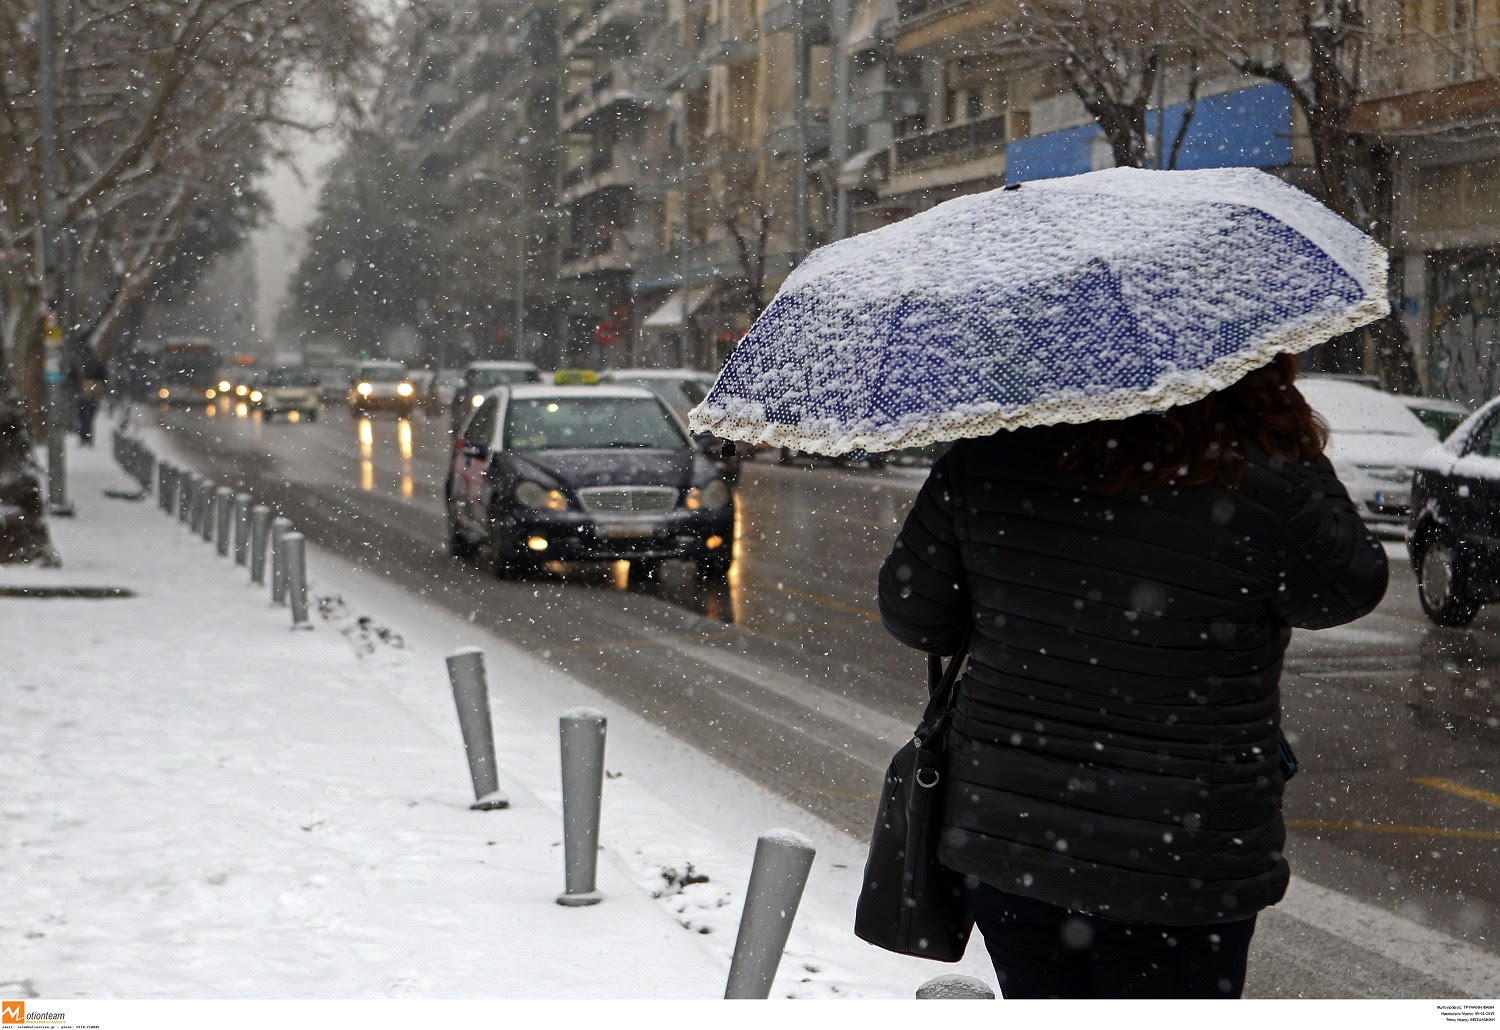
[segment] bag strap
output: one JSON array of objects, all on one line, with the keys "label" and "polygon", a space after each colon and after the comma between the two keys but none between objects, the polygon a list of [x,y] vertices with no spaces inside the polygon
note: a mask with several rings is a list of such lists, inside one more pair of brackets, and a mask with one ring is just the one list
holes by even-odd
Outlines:
[{"label": "bag strap", "polygon": [[940,722],[951,710],[956,702],[957,696],[956,686],[960,671],[969,652],[969,635],[967,631],[945,666],[942,655],[928,654],[929,689],[930,693],[929,703],[914,736],[919,740],[925,740],[931,728]]}]

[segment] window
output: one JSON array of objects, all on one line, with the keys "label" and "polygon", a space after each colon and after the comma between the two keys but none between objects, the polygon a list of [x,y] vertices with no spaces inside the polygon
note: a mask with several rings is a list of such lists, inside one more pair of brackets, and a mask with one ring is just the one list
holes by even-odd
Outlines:
[{"label": "window", "polygon": [[509,448],[519,450],[638,448],[643,449],[680,449],[688,446],[686,439],[660,402],[654,398],[603,397],[543,397],[511,401],[507,416],[506,441]]},{"label": "window", "polygon": [[472,445],[479,444],[488,445],[493,437],[499,406],[499,398],[489,396],[476,411],[466,428],[464,436],[465,442]]},{"label": "window", "polygon": [[1479,428],[1466,453],[1470,455],[1494,458],[1500,458],[1500,410],[1491,415],[1487,423]]}]

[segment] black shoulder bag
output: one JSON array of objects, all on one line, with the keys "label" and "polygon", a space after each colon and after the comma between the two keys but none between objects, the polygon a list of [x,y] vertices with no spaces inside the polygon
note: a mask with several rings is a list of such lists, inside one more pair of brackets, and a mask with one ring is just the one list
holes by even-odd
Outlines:
[{"label": "black shoulder bag", "polygon": [[867,942],[896,953],[954,963],[963,956],[974,921],[964,892],[964,876],[941,865],[936,858],[941,827],[939,803],[947,768],[946,758],[948,729],[957,692],[956,682],[968,649],[967,638],[944,668],[941,656],[929,655],[930,701],[912,740],[898,750],[887,771],[855,916],[855,934]]}]

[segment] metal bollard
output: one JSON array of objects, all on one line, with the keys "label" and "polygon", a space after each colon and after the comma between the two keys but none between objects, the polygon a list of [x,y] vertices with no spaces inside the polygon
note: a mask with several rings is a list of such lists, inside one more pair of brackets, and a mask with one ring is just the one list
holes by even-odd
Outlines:
[{"label": "metal bollard", "polygon": [[264,586],[266,561],[271,525],[271,509],[264,505],[256,505],[250,512],[251,528],[251,537],[249,561],[251,583]]},{"label": "metal bollard", "polygon": [[200,516],[199,529],[201,538],[206,542],[212,542],[217,520],[217,507],[219,489],[216,483],[205,480],[200,488],[202,512]]},{"label": "metal bollard", "polygon": [[310,628],[308,614],[308,594],[306,577],[305,538],[301,533],[290,532],[283,535],[282,542],[286,552],[285,575],[293,628],[305,627]]},{"label": "metal bollard", "polygon": [[483,653],[480,649],[471,647],[457,651],[447,657],[446,662],[476,801],[469,807],[473,810],[495,810],[509,807],[508,797],[500,790]]},{"label": "metal bollard", "polygon": [[159,508],[165,511],[168,507],[169,499],[168,489],[170,477],[170,466],[165,460],[158,460],[156,464],[157,503]]},{"label": "metal bollard", "polygon": [[995,993],[984,980],[961,974],[942,974],[928,980],[917,989],[915,997],[919,1000],[995,999]]},{"label": "metal bollard", "polygon": [[603,898],[596,889],[597,860],[607,719],[601,712],[587,708],[576,708],[561,715],[560,722],[565,865],[565,893],[556,898],[559,905],[574,907],[597,904]]},{"label": "metal bollard", "polygon": [[180,522],[186,525],[190,525],[196,475],[184,469],[178,481],[178,496],[177,513]]},{"label": "metal bollard", "polygon": [[805,837],[793,831],[781,829],[764,832],[758,840],[724,997],[728,999],[768,998],[813,861],[816,849]]},{"label": "metal bollard", "polygon": [[234,541],[233,545],[235,565],[247,565],[250,546],[250,514],[251,496],[242,492],[235,495],[233,505]]},{"label": "metal bollard", "polygon": [[292,531],[292,521],[283,517],[279,517],[273,520],[271,527],[272,550],[271,555],[271,586],[273,603],[279,605],[285,603],[286,593],[286,549],[283,542],[285,535]]},{"label": "metal bollard", "polygon": [[219,556],[228,556],[230,551],[231,535],[233,523],[233,491],[226,487],[220,487],[215,492],[215,524],[213,537]]},{"label": "metal bollard", "polygon": [[204,526],[210,523],[212,498],[215,484],[201,476],[196,483],[196,498],[193,512],[192,531],[200,537],[204,536]]}]

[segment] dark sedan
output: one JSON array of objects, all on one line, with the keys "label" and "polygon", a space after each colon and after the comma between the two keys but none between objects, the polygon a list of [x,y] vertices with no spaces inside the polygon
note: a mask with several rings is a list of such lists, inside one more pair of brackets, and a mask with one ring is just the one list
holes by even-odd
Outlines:
[{"label": "dark sedan", "polygon": [[1415,464],[1408,545],[1418,581],[1420,602],[1427,615],[1440,626],[1464,626],[1473,620],[1480,606],[1500,601],[1500,399],[1495,399],[1463,422],[1441,446],[1431,449]]},{"label": "dark sedan", "polygon": [[450,550],[458,557],[481,554],[498,575],[514,575],[547,561],[629,560],[635,573],[651,576],[666,559],[694,561],[703,579],[723,580],[733,559],[734,497],[714,465],[694,447],[680,422],[652,391],[634,387],[521,385],[488,391],[465,423],[455,445],[446,487]]}]

